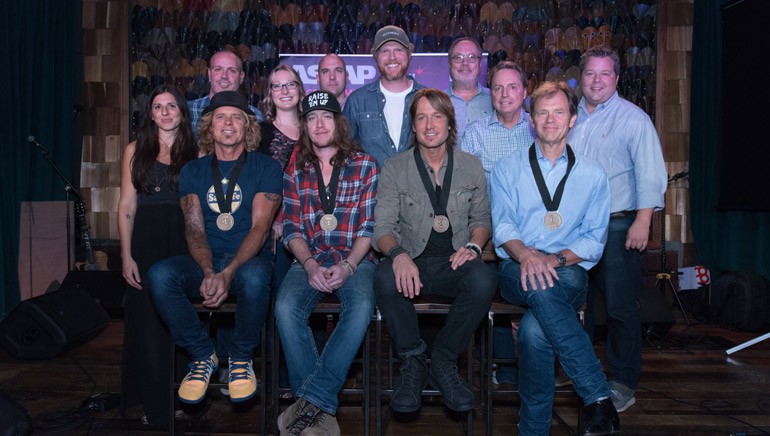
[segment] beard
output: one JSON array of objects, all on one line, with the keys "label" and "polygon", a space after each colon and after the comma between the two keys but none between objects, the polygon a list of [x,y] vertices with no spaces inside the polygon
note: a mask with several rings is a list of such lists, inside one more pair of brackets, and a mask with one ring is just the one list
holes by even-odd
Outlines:
[{"label": "beard", "polygon": [[381,68],[380,70],[382,77],[389,81],[394,81],[402,79],[406,75],[408,68],[408,64],[401,64],[398,69],[394,70],[387,68]]}]

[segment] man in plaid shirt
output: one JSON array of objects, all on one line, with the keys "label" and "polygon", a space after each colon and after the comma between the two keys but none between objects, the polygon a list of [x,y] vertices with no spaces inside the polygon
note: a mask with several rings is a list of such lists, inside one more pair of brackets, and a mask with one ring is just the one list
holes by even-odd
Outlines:
[{"label": "man in plaid shirt", "polygon": [[[349,126],[334,95],[325,91],[317,91],[305,96],[296,157],[289,165],[284,176],[284,243],[296,258],[277,292],[275,310],[277,324],[288,366],[290,386],[296,401],[278,417],[280,435],[297,434],[309,427],[329,435],[341,435],[335,416],[338,404],[338,396],[351,364],[368,327],[375,306],[371,244],[374,225],[374,208],[379,169],[375,160],[363,152],[350,134]],[[333,294],[339,299],[342,309],[341,319],[319,355],[308,320],[316,304],[328,294]]]}]

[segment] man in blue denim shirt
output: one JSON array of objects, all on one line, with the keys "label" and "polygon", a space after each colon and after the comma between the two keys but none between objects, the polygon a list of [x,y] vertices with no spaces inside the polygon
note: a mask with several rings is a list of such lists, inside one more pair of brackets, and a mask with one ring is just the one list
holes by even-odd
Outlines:
[{"label": "man in blue denim shirt", "polygon": [[549,435],[554,389],[554,358],[555,354],[585,405],[581,431],[583,435],[611,434],[619,430],[618,414],[610,398],[611,391],[588,336],[581,326],[574,312],[585,303],[589,270],[599,261],[606,241],[610,206],[609,183],[605,172],[598,163],[573,152],[566,142],[567,133],[575,122],[577,99],[565,82],[545,82],[531,95],[532,119],[538,137],[532,146],[503,158],[496,164],[492,178],[493,241],[498,255],[503,259],[500,266],[500,290],[504,299],[527,309],[521,321],[518,335],[521,409],[518,434],[528,436]]},{"label": "man in blue denim shirt", "polygon": [[424,87],[406,74],[410,64],[412,47],[403,29],[396,26],[385,26],[377,32],[373,46],[373,55],[381,75],[379,79],[356,90],[348,98],[343,111],[350,124],[352,134],[366,152],[375,158],[380,165],[384,164],[385,160],[409,148],[412,141],[412,132],[408,109],[414,92]]}]

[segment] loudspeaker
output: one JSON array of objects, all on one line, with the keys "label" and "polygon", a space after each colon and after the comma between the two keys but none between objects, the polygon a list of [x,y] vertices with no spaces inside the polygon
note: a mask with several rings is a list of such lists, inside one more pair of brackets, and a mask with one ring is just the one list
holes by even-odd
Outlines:
[{"label": "loudspeaker", "polygon": [[123,314],[124,300],[126,284],[120,271],[87,271],[73,270],[68,272],[61,285],[60,290],[83,289],[103,307],[112,318],[121,318]]},{"label": "loudspeaker", "polygon": [[93,338],[107,326],[109,319],[104,309],[84,289],[72,289],[68,290],[60,290],[22,301],[0,324],[0,345],[14,357],[22,359],[47,359],[52,358],[62,351],[79,345]]},{"label": "loudspeaker", "polygon": [[31,419],[26,410],[0,390],[0,436],[24,436],[30,433],[32,429]]},{"label": "loudspeaker", "polygon": [[[642,331],[645,337],[656,337],[663,338],[675,322],[670,306],[660,288],[653,286],[642,286],[639,301],[641,313],[640,314],[642,326]],[[596,292],[594,304],[594,326],[601,326],[606,327],[606,308],[604,300],[600,292]],[[598,329],[595,328],[595,336],[600,332],[606,332],[606,328]]]}]

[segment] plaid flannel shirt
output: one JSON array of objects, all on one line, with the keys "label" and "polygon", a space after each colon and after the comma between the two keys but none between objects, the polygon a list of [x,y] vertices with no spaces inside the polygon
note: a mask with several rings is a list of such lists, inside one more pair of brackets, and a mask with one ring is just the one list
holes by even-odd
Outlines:
[{"label": "plaid flannel shirt", "polygon": [[[320,220],[324,213],[319,195],[316,170],[311,164],[303,169],[298,167],[294,161],[290,162],[283,177],[283,207],[284,243],[288,248],[290,240],[300,237],[305,240],[315,260],[321,265],[328,266],[336,264],[347,257],[356,239],[360,237],[372,237],[374,226],[374,210],[376,203],[375,197],[380,170],[376,162],[371,156],[360,152],[353,155],[349,161],[341,168],[334,211],[334,215],[338,222],[337,228],[328,232],[320,228]],[[368,259],[373,260],[371,252]]]}]

